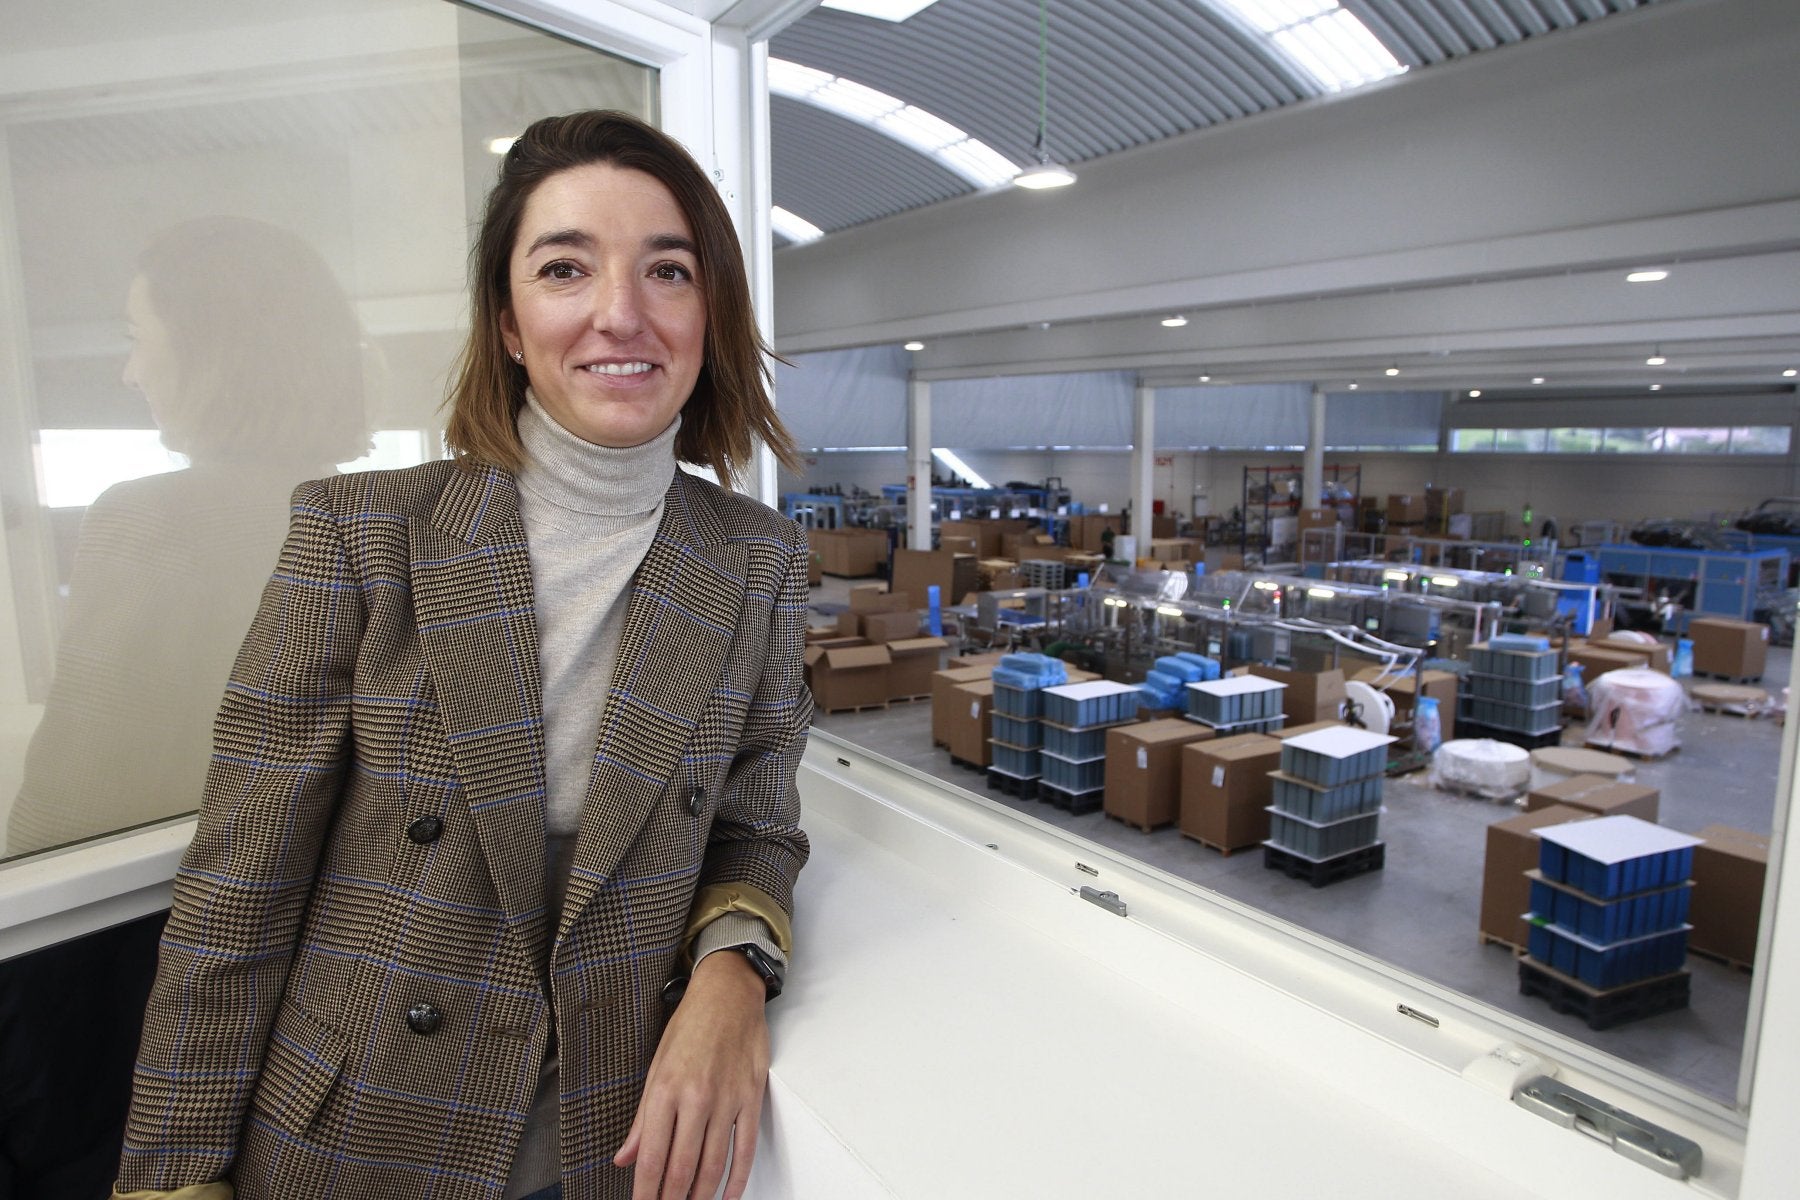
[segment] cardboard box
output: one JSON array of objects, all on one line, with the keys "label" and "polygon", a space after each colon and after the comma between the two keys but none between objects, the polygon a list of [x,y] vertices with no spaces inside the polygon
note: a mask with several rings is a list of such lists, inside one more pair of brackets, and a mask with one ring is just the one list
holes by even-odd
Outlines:
[{"label": "cardboard box", "polygon": [[963,762],[985,768],[992,762],[989,747],[993,685],[991,679],[968,682],[952,687],[945,715],[945,737],[950,756]]},{"label": "cardboard box", "polygon": [[1661,642],[1651,645],[1632,640],[1617,640],[1613,638],[1597,639],[1590,637],[1586,645],[1599,649],[1632,654],[1641,659],[1640,666],[1668,674],[1670,667],[1670,648]]},{"label": "cardboard box", "polygon": [[879,574],[888,561],[888,535],[885,531],[854,528],[832,530],[810,530],[808,536],[811,550],[820,555],[822,573],[846,577],[859,577]]},{"label": "cardboard box", "polygon": [[1598,816],[1631,815],[1652,823],[1658,821],[1659,789],[1620,781],[1599,775],[1583,774],[1569,777],[1530,791],[1526,799],[1526,811],[1534,811],[1555,805],[1577,809]]},{"label": "cardboard box", "polygon": [[1205,544],[1195,539],[1173,538],[1154,538],[1146,545],[1139,548],[1139,555],[1168,564],[1172,563],[1179,565],[1164,568],[1176,570],[1190,568],[1193,563],[1204,560]]},{"label": "cardboard box", "polygon": [[822,582],[822,558],[816,551],[809,551],[808,560],[808,578],[809,586],[819,586]]},{"label": "cardboard box", "polygon": [[930,696],[933,690],[932,678],[949,646],[945,639],[934,637],[916,637],[891,641],[886,644],[892,661],[889,679],[889,699],[894,700],[922,698]]},{"label": "cardboard box", "polygon": [[1321,508],[1302,508],[1298,514],[1298,527],[1301,532],[1317,528],[1331,528],[1340,524],[1338,510],[1334,507],[1325,507]]},{"label": "cardboard box", "polygon": [[1748,966],[1754,962],[1771,837],[1715,824],[1698,831],[1704,843],[1695,847],[1692,878],[1696,884],[1691,898],[1689,946],[1696,950]]},{"label": "cardboard box", "polygon": [[907,594],[912,598],[910,607],[918,609],[928,606],[929,587],[938,586],[941,606],[957,604],[961,597],[979,588],[979,572],[975,556],[942,549],[933,551],[899,549],[894,552],[891,577],[894,592]]},{"label": "cardboard box", "polygon": [[1260,664],[1249,664],[1249,673],[1285,684],[1283,695],[1283,709],[1289,723],[1301,724],[1337,720],[1341,715],[1341,707],[1347,696],[1343,671],[1335,668],[1319,672],[1294,671]]},{"label": "cardboard box", "polygon": [[1387,501],[1386,514],[1387,521],[1391,524],[1406,524],[1422,522],[1428,519],[1427,499],[1423,493],[1390,494]]},{"label": "cardboard box", "polygon": [[1688,622],[1687,636],[1693,641],[1693,669],[1698,674],[1718,675],[1733,679],[1758,680],[1764,674],[1769,636],[1768,625],[1711,617],[1695,617]]},{"label": "cardboard box", "polygon": [[1345,726],[1344,722],[1336,720],[1322,720],[1283,728],[1279,730],[1271,731],[1268,735],[1282,741],[1292,737],[1328,729],[1341,728]]},{"label": "cardboard box", "polygon": [[963,684],[990,679],[992,665],[963,665],[967,660],[955,659],[949,667],[933,672],[931,677],[932,709],[931,735],[934,744],[947,746],[950,742],[948,733],[951,707],[956,701],[953,690]]},{"label": "cardboard box", "polygon": [[884,706],[888,703],[891,656],[885,644],[822,649],[816,643],[806,651],[809,656],[817,652],[817,658],[811,662],[810,682],[817,709],[826,713],[870,706]]},{"label": "cardboard box", "polygon": [[916,610],[897,612],[869,613],[859,614],[861,636],[872,642],[891,642],[919,637],[921,627],[921,616]]},{"label": "cardboard box", "polygon": [[1426,518],[1433,522],[1438,522],[1451,515],[1464,513],[1464,494],[1460,488],[1427,484],[1425,492]]},{"label": "cardboard box", "polygon": [[955,553],[979,556],[979,539],[971,536],[951,536],[947,537],[940,535],[939,542],[939,549],[951,551]]},{"label": "cardboard box", "polygon": [[914,610],[921,606],[921,602],[916,595],[899,589],[891,589],[880,583],[853,585],[848,592],[849,610],[859,613],[875,613]]},{"label": "cardboard box", "polygon": [[1181,750],[1181,777],[1180,832],[1227,853],[1261,843],[1268,837],[1270,824],[1266,806],[1271,803],[1273,784],[1268,772],[1279,767],[1281,740],[1261,734],[1248,734],[1184,745]]},{"label": "cardboard box", "polygon": [[1530,908],[1530,888],[1524,872],[1539,867],[1539,829],[1590,818],[1593,814],[1559,805],[1554,805],[1499,820],[1487,827],[1485,865],[1479,917],[1479,932],[1521,949],[1527,947],[1528,927],[1522,916]]},{"label": "cardboard box", "polygon": [[944,536],[975,539],[977,544],[976,555],[982,558],[992,558],[1001,557],[1001,542],[1005,534],[1023,532],[1032,527],[1032,522],[1025,519],[985,519],[945,520],[939,526],[940,545]]},{"label": "cardboard box", "polygon": [[1646,661],[1647,655],[1605,648],[1591,644],[1578,647],[1571,646],[1569,661],[1582,667],[1583,686],[1590,686],[1595,679],[1608,671],[1641,667]]},{"label": "cardboard box", "polygon": [[1181,747],[1213,737],[1211,728],[1183,719],[1164,719],[1113,728],[1107,732],[1103,811],[1147,831],[1176,822],[1181,808]]}]

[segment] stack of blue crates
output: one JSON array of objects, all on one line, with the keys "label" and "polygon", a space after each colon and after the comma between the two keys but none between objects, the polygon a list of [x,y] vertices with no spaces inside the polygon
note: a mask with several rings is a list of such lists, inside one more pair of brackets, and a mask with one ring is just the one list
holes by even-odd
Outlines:
[{"label": "stack of blue crates", "polygon": [[1538,829],[1541,856],[1538,870],[1529,873],[1532,911],[1527,914],[1529,959],[1602,992],[1625,988],[1681,971],[1686,957],[1693,849],[1701,840],[1630,816],[1612,816]]},{"label": "stack of blue crates", "polygon": [[1158,657],[1140,687],[1139,705],[1143,708],[1163,710],[1179,710],[1185,707],[1185,684],[1215,680],[1221,675],[1220,665],[1216,660],[1191,652]]},{"label": "stack of blue crates", "polygon": [[1255,676],[1243,675],[1186,685],[1188,718],[1210,726],[1222,734],[1270,732],[1280,729],[1284,720],[1283,699],[1285,684]]},{"label": "stack of blue crates", "polygon": [[1044,689],[1067,682],[1067,668],[1061,660],[1040,654],[1007,654],[992,671],[993,693],[990,744],[991,770],[1019,781],[1036,780],[1040,775],[1041,724]]},{"label": "stack of blue crates", "polygon": [[1138,687],[1106,681],[1093,681],[1045,689],[1043,696],[1043,739],[1041,761],[1042,783],[1072,799],[1097,795],[1104,788],[1106,734],[1111,727],[1136,721]]},{"label": "stack of blue crates", "polygon": [[1273,780],[1269,847],[1319,864],[1380,846],[1377,836],[1389,746],[1396,738],[1347,726],[1298,735],[1283,741],[1279,770],[1270,773]]},{"label": "stack of blue crates", "polygon": [[1470,647],[1470,669],[1461,688],[1462,709],[1459,719],[1493,730],[1534,738],[1557,733],[1561,727],[1562,677],[1557,672],[1557,655],[1544,637],[1504,635]]}]

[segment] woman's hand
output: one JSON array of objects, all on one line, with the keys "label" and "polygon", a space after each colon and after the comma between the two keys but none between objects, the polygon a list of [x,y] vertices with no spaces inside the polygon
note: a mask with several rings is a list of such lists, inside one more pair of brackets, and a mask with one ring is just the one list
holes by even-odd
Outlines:
[{"label": "woman's hand", "polygon": [[635,1119],[614,1161],[618,1166],[635,1167],[633,1200],[712,1200],[730,1158],[730,1176],[723,1196],[735,1200],[742,1196],[754,1157],[769,1062],[768,1032],[764,1015],[765,983],[742,953],[720,950],[702,959],[667,1026],[651,1064]]}]

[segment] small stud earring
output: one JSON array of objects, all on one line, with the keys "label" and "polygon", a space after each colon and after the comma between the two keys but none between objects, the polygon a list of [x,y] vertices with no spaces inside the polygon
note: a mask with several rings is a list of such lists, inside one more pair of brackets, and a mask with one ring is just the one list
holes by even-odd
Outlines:
[{"label": "small stud earring", "polygon": [[524,358],[522,350],[513,350],[512,355],[516,363],[523,364]]}]

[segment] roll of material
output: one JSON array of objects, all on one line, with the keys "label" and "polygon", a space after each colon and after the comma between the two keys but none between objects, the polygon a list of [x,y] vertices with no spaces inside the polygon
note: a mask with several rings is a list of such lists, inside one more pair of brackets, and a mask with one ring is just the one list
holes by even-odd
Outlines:
[{"label": "roll of material", "polygon": [[1498,800],[1512,798],[1528,789],[1531,779],[1531,760],[1529,752],[1520,747],[1489,739],[1455,739],[1440,746],[1433,756],[1429,778],[1434,787]]},{"label": "roll of material", "polygon": [[1686,696],[1680,684],[1668,676],[1650,669],[1636,668],[1606,672],[1590,685],[1590,715],[1585,741],[1591,746],[1652,757],[1664,755],[1679,746],[1679,721],[1686,708]]}]

